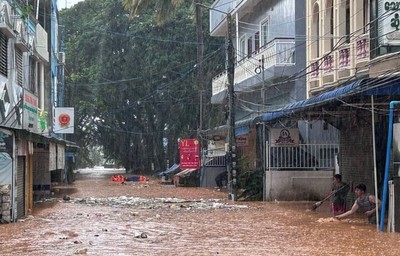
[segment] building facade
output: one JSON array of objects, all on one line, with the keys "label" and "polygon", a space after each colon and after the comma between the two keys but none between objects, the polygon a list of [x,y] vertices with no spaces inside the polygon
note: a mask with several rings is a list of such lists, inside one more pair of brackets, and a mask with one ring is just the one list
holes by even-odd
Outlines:
[{"label": "building facade", "polygon": [[[214,2],[210,9],[210,32],[212,36],[226,37],[228,33],[227,12],[234,20],[234,34],[233,39],[235,51],[234,86],[235,107],[234,107],[236,143],[242,171],[246,169],[262,169],[267,174],[278,169],[277,177],[273,183],[270,175],[266,175],[265,184],[270,184],[265,189],[265,198],[270,199],[274,196],[279,197],[287,189],[286,185],[295,176],[310,175],[318,179],[329,176],[326,172],[308,174],[307,170],[312,170],[316,167],[311,163],[312,155],[306,152],[308,148],[292,145],[290,151],[286,144],[278,146],[271,142],[277,131],[285,133],[293,131],[298,137],[296,144],[315,143],[321,140],[331,143],[338,141],[338,132],[334,127],[322,121],[313,121],[313,127],[309,126],[306,119],[281,120],[273,119],[268,122],[263,122],[262,118],[264,114],[280,110],[289,104],[294,104],[307,98],[306,71],[306,51],[307,47],[306,32],[306,1],[220,1]],[[228,72],[222,72],[212,80],[212,95],[211,102],[215,104],[226,104],[228,93]],[[211,159],[218,155],[222,158],[225,140],[214,141],[213,136],[209,136],[212,147],[209,155]],[[210,131],[211,135],[218,135],[217,138],[226,137],[226,125]],[[321,194],[320,185],[310,191],[301,194]],[[289,162],[285,163],[288,154],[293,154]],[[296,197],[295,192],[286,194],[291,194],[291,198]],[[299,184],[304,186],[303,177]],[[210,163],[219,162],[209,159]],[[272,186],[277,183],[278,189]],[[331,172],[333,164],[329,165]]]},{"label": "building facade", "polygon": [[[329,101],[321,103],[321,108],[331,111],[327,121],[334,124],[340,130],[339,170],[345,180],[351,184],[365,183],[369,193],[376,193],[379,197],[382,192],[388,130],[388,110],[390,102],[399,99],[398,84],[399,80],[398,53],[400,49],[398,27],[399,8],[395,2],[367,0],[350,0],[342,1],[327,0],[323,1],[307,1],[307,38],[310,43],[307,48],[307,66],[309,72],[307,78],[307,95],[309,99],[333,96]],[[391,165],[391,176],[399,175],[394,173]],[[305,110],[310,110],[310,106],[305,106]]]},{"label": "building facade", "polygon": [[[394,2],[367,0],[314,0],[309,1],[216,1],[211,7],[217,10],[210,10],[210,31],[213,36],[226,36],[226,13],[230,12],[235,19],[235,36],[236,61],[234,77],[236,108],[235,134],[239,139],[239,153],[249,159],[247,164],[254,168],[261,167],[265,169],[265,199],[318,199],[329,191],[331,178],[334,173],[341,173],[344,180],[352,185],[366,183],[370,193],[381,190],[384,175],[388,124],[387,116],[389,103],[398,98],[398,53],[400,49],[399,19],[398,6]],[[212,103],[222,103],[227,93],[227,75],[223,73],[213,79]],[[287,46],[291,39],[295,50]],[[275,145],[283,141],[282,147]],[[217,129],[222,135],[224,129]],[[288,141],[295,143],[289,146]]]},{"label": "building facade", "polygon": [[7,222],[14,221],[29,214],[33,207],[33,201],[50,192],[52,172],[58,169],[64,169],[64,153],[66,143],[52,133],[52,115],[54,107],[58,106],[56,100],[57,94],[60,90],[60,65],[58,41],[58,13],[56,1],[10,1],[2,0],[0,4],[1,8],[0,17],[0,81],[1,85],[0,90],[0,128],[1,150],[2,157],[0,161],[1,208],[1,222]]}]

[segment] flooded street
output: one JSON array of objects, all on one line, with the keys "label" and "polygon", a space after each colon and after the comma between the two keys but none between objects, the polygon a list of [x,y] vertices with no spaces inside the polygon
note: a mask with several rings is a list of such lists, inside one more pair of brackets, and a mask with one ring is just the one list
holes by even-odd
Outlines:
[{"label": "flooded street", "polygon": [[[159,184],[159,180],[151,180],[146,183],[131,182],[124,184],[110,181],[110,176],[118,172],[106,169],[97,171],[95,175],[91,169],[80,170],[77,181],[72,185],[60,186],[53,199],[36,204],[32,216],[16,223],[0,225],[0,255],[233,255],[400,255],[400,248],[396,246],[400,240],[400,234],[376,232],[376,226],[368,224],[366,219],[361,216],[341,221],[333,220],[329,213],[328,204],[324,204],[314,212],[308,210],[315,202],[234,202],[226,200],[227,193],[211,189],[180,187]],[[65,195],[69,196],[71,200],[62,200]]]}]

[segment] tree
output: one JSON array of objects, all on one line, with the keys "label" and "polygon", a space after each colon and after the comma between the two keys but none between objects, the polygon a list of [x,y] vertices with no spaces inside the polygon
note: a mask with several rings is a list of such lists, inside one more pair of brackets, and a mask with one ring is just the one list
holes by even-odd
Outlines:
[{"label": "tree", "polygon": [[[156,14],[158,25],[164,24],[167,20],[173,16],[175,10],[185,2],[182,0],[145,0],[147,1],[139,0],[124,0],[124,7],[130,11],[131,18],[135,17],[151,6],[155,8],[157,15]],[[196,35],[197,37],[197,72],[196,83],[200,92],[200,97],[203,97],[204,87],[203,77],[204,77],[203,63],[204,51],[204,34],[203,21],[202,8],[198,7],[202,0],[192,0],[192,3],[195,10]],[[199,130],[201,131],[203,128],[202,122],[203,116],[203,107],[201,104],[199,114]]]},{"label": "tree", "polygon": [[[164,169],[167,161],[176,163],[178,154],[177,139],[185,137],[194,137],[197,131],[199,106],[198,89],[194,87],[196,76],[195,72],[196,56],[196,31],[192,26],[193,14],[190,4],[181,4],[174,12],[174,18],[165,21],[163,25],[155,26],[153,10],[145,10],[131,22],[128,18],[128,14],[119,1],[109,0],[101,1],[87,0],[61,12],[61,22],[65,26],[66,70],[66,102],[75,107],[77,115],[77,129],[71,140],[77,141],[86,156],[94,145],[102,147],[106,158],[124,166],[127,171],[151,173],[152,165],[157,170]],[[222,63],[224,57],[222,43],[216,39],[207,38],[205,46],[205,54],[209,54],[204,80],[210,82],[212,77],[220,71],[215,69],[216,63]],[[165,146],[166,138],[169,143]]]}]

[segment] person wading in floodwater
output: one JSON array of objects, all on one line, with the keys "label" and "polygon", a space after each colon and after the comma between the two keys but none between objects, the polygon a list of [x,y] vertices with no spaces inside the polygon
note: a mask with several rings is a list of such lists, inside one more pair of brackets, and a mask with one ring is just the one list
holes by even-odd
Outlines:
[{"label": "person wading in floodwater", "polygon": [[226,171],[222,172],[216,176],[215,180],[217,187],[221,189],[222,187],[223,189],[224,181],[226,184],[227,179],[227,175],[228,173],[229,172]]},{"label": "person wading in floodwater", "polygon": [[333,182],[331,191],[332,195],[331,200],[331,209],[333,216],[335,216],[344,213],[346,209],[346,197],[348,193],[349,189],[349,185],[343,182],[342,181],[342,176],[339,174],[335,174],[333,177]]},{"label": "person wading in floodwater", "polygon": [[369,223],[374,224],[376,224],[376,214],[377,208],[379,208],[381,204],[381,201],[375,197],[375,196],[368,193],[366,193],[366,186],[363,184],[359,184],[355,187],[355,191],[354,191],[357,196],[357,198],[352,207],[351,210],[348,211],[342,214],[335,216],[335,218],[340,220],[349,216],[357,212],[358,211],[363,213],[368,217]]}]

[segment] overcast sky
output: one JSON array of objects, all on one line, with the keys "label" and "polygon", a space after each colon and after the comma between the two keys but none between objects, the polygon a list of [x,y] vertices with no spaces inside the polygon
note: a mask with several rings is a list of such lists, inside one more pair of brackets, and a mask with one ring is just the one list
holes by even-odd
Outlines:
[{"label": "overcast sky", "polygon": [[57,0],[57,5],[59,10],[60,10],[66,7],[69,8],[76,4],[77,3],[81,1],[84,1],[82,0]]}]

